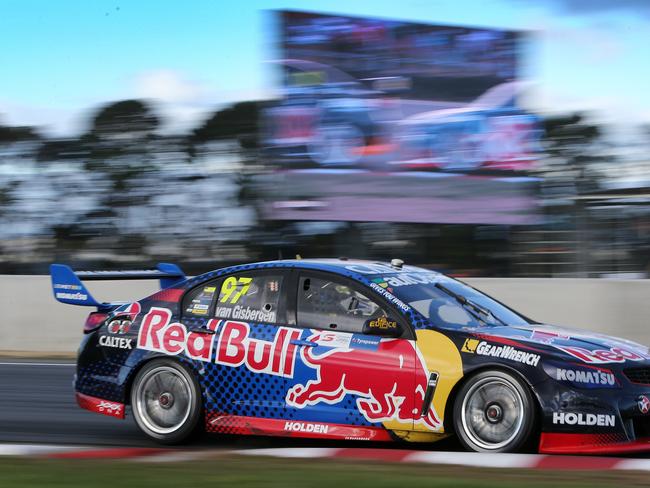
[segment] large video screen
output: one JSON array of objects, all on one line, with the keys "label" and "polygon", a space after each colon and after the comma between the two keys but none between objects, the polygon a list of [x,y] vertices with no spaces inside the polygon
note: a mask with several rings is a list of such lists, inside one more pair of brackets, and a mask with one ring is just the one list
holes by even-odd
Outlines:
[{"label": "large video screen", "polygon": [[538,118],[522,109],[519,102],[526,85],[518,79],[524,36],[521,32],[416,23],[282,10],[277,13],[279,57],[271,61],[281,78],[281,97],[263,113],[265,156],[276,171],[264,177],[266,218],[297,220],[390,221],[453,223],[538,224],[536,196],[537,180],[530,175],[538,156],[540,132]]}]

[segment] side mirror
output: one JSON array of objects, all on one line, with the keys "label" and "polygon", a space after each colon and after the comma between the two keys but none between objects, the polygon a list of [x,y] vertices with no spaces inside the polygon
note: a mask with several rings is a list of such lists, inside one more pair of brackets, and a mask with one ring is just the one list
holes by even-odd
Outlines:
[{"label": "side mirror", "polygon": [[387,337],[398,337],[402,335],[402,329],[399,323],[394,319],[388,316],[381,316],[374,319],[368,319],[363,326],[362,333],[367,335]]}]

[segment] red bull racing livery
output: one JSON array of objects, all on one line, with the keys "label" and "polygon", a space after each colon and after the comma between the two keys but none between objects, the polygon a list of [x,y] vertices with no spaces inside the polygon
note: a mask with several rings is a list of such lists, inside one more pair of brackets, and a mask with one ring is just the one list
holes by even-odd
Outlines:
[{"label": "red bull racing livery", "polygon": [[[75,272],[65,265],[51,265],[54,297],[64,303],[96,307],[86,320],[74,384],[80,407],[121,419],[130,412],[145,435],[165,444],[185,441],[198,429],[225,434],[271,435],[355,440],[432,442],[453,434],[467,450],[490,452],[537,450],[548,453],[596,453],[650,450],[650,355],[647,348],[626,340],[536,323],[464,283],[429,270],[404,265],[399,259],[389,263],[325,259],[276,261],[229,267],[188,279],[176,265],[162,263],[154,270],[115,272]],[[132,303],[110,303],[95,301],[81,280],[150,279],[161,279],[161,291]]]}]

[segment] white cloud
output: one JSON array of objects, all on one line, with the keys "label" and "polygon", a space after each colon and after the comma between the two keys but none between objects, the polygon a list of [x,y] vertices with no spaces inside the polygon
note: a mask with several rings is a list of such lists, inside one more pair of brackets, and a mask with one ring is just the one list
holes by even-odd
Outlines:
[{"label": "white cloud", "polygon": [[269,93],[238,90],[219,91],[219,87],[213,86],[188,78],[178,71],[166,69],[161,69],[139,73],[134,77],[130,93],[125,96],[131,98],[135,97],[150,99],[156,103],[156,107],[163,119],[163,132],[184,132],[192,129],[200,123],[215,109],[228,104],[246,100],[258,100],[269,97]]},{"label": "white cloud", "polygon": [[551,88],[547,85],[537,84],[526,96],[523,102],[526,107],[536,112],[544,114],[565,114],[574,112],[587,113],[593,121],[610,125],[617,129],[623,129],[627,130],[631,127],[650,122],[650,111],[646,105],[641,105],[632,97],[624,94],[592,96],[565,92],[561,90]]},{"label": "white cloud", "polygon": [[557,43],[561,45],[566,49],[570,49],[574,51],[579,55],[581,60],[590,62],[596,64],[601,64],[605,62],[611,62],[620,59],[624,52],[623,44],[617,36],[609,30],[595,26],[588,26],[577,28],[560,27],[558,26],[548,30],[544,33],[547,41]]},{"label": "white cloud", "polygon": [[150,98],[170,103],[176,103],[189,104],[199,102],[207,96],[209,91],[201,83],[187,79],[180,73],[174,70],[160,69],[161,70],[148,71],[138,74],[135,79],[135,96],[143,98]]},{"label": "white cloud", "polygon": [[74,136],[78,134],[85,127],[87,114],[83,109],[77,108],[42,106],[9,101],[0,99],[0,124],[16,126],[36,126],[44,135],[61,137]]}]

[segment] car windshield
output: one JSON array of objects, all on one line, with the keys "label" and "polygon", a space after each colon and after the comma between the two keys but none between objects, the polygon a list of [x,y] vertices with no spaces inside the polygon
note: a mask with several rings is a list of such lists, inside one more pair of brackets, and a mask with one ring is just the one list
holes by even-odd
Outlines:
[{"label": "car windshield", "polygon": [[421,273],[402,273],[374,278],[372,281],[392,292],[398,298],[412,307],[432,322],[436,326],[457,328],[508,325],[529,325],[528,320],[496,301],[476,290],[460,282],[433,272],[423,272]]}]

